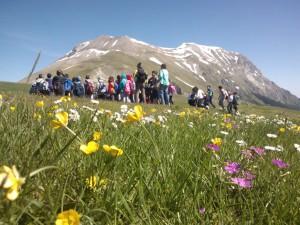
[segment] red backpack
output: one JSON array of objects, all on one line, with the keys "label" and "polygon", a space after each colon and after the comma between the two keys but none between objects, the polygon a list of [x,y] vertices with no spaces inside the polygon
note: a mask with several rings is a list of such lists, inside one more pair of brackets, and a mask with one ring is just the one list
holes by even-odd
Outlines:
[{"label": "red backpack", "polygon": [[94,90],[92,83],[88,81],[87,84],[87,94],[93,94]]}]

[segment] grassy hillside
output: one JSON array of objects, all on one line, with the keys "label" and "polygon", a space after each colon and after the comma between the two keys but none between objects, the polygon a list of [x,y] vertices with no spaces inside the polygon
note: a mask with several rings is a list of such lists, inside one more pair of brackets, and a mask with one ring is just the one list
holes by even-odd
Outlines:
[{"label": "grassy hillside", "polygon": [[0,81],[0,93],[9,92],[15,92],[28,93],[31,86],[31,84],[19,83],[8,82],[4,82]]}]

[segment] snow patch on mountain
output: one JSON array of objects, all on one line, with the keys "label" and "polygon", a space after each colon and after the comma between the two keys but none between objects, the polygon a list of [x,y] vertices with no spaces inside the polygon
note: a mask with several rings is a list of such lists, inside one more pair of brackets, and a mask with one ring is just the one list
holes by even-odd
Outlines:
[{"label": "snow patch on mountain", "polygon": [[112,45],[112,47],[115,46],[118,41],[118,38]]},{"label": "snow patch on mountain", "polygon": [[99,56],[107,54],[109,51],[105,51],[94,49],[89,49],[87,52],[87,56],[85,57],[89,57],[91,55],[89,54],[95,53],[96,56]]},{"label": "snow patch on mountain", "polygon": [[175,62],[175,64],[182,68],[183,69],[185,68],[177,62]]},{"label": "snow patch on mountain", "polygon": [[137,39],[130,38],[131,41],[139,44],[146,45],[148,46],[149,44],[146,43],[141,41],[135,40]]},{"label": "snow patch on mountain", "polygon": [[191,65],[184,61],[183,64],[187,67],[188,67],[190,71],[196,74],[197,74],[197,71],[195,67],[198,65],[194,63],[195,64]]},{"label": "snow patch on mountain", "polygon": [[175,78],[188,86],[193,87],[195,86],[191,85],[188,83],[184,81],[178,77],[175,77]]},{"label": "snow patch on mountain", "polygon": [[206,80],[203,76],[199,75],[199,79],[200,78],[204,81],[206,82]]},{"label": "snow patch on mountain", "polygon": [[161,62],[157,59],[153,57],[150,57],[149,60],[157,64],[161,65],[163,63]]}]

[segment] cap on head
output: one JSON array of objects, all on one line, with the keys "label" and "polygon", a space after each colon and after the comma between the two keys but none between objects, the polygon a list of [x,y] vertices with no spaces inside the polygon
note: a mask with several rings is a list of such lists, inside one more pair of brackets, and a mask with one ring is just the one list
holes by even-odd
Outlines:
[{"label": "cap on head", "polygon": [[137,67],[141,67],[142,65],[142,63],[140,61],[137,65]]}]

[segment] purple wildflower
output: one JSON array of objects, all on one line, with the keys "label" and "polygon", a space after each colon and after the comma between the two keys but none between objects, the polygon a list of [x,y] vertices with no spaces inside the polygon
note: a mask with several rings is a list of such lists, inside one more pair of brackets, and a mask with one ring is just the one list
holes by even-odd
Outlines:
[{"label": "purple wildflower", "polygon": [[277,159],[273,159],[272,162],[276,165],[281,168],[289,167],[291,165],[289,164],[283,163],[281,160]]},{"label": "purple wildflower", "polygon": [[210,149],[214,149],[215,151],[219,151],[219,146],[212,144],[208,144],[206,147]]},{"label": "purple wildflower", "polygon": [[251,179],[255,178],[255,176],[247,171],[243,171],[243,174],[246,175],[247,179]]},{"label": "purple wildflower", "polygon": [[228,166],[236,169],[240,168],[240,165],[238,163],[234,162],[227,162],[227,164]]},{"label": "purple wildflower", "polygon": [[234,174],[239,172],[239,170],[237,168],[225,166],[224,169],[228,172]]},{"label": "purple wildflower", "polygon": [[231,178],[232,181],[237,184],[241,187],[246,188],[250,188],[251,186],[251,181],[248,180],[244,178]]},{"label": "purple wildflower", "polygon": [[262,155],[264,151],[262,150],[264,149],[253,147],[255,146],[251,146],[250,149],[256,152],[257,154]]},{"label": "purple wildflower", "polygon": [[252,154],[248,152],[242,152],[243,155],[247,158],[253,158]]},{"label": "purple wildflower", "polygon": [[199,210],[199,211],[202,215],[204,213],[206,209],[203,207],[202,206]]}]

